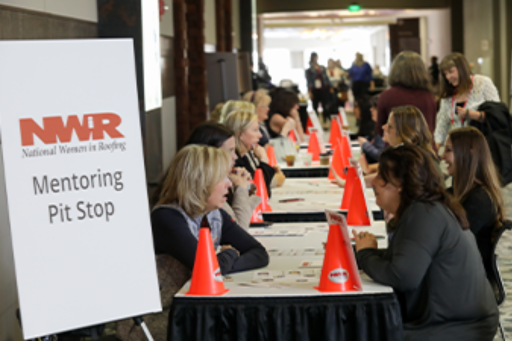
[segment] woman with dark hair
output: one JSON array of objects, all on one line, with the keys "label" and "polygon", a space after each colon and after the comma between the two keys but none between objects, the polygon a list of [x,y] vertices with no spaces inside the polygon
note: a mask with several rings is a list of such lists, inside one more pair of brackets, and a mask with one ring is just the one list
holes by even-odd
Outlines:
[{"label": "woman with dark hair", "polygon": [[448,166],[447,170],[453,181],[453,187],[448,189],[462,205],[466,211],[470,229],[474,234],[486,269],[489,274],[492,258],[493,231],[501,226],[505,219],[505,211],[498,177],[486,139],[480,131],[473,127],[453,129],[448,135],[442,157]]},{"label": "woman with dark hair", "polygon": [[[233,167],[231,172],[229,178],[233,185],[228,191],[228,196],[223,208],[242,228],[248,230],[252,213],[261,200],[258,196],[254,195],[255,192],[250,183],[251,175],[249,171],[242,167]],[[187,140],[186,145],[205,145],[227,150],[230,154],[233,164],[234,164],[238,157],[236,153],[234,132],[226,126],[216,122],[207,122],[196,127]],[[169,171],[168,170],[153,193],[152,200],[152,205],[155,205],[160,199],[160,195],[164,185],[164,181]]]},{"label": "woman with dark hair", "polygon": [[405,340],[418,341],[426,340],[447,341],[457,340],[474,341],[492,341],[497,329],[499,314],[493,292],[486,277],[474,236],[469,229],[464,209],[443,187],[444,179],[436,169],[433,159],[424,149],[406,144],[384,151],[381,155],[378,175],[373,181],[377,205],[395,215],[396,222],[387,250],[378,250],[375,235],[366,232],[354,233],[358,265],[375,281],[393,287],[401,306]]},{"label": "woman with dark hair", "polygon": [[482,75],[472,75],[469,65],[465,57],[460,53],[451,53],[442,60],[440,67],[443,76],[441,82],[441,98],[434,136],[435,143],[438,146],[445,142],[449,130],[468,125],[471,120],[478,122],[485,122],[485,112],[477,109],[485,101],[501,102],[497,89],[490,78]]},{"label": "woman with dark hair", "polygon": [[299,97],[293,92],[284,88],[276,88],[270,93],[271,99],[269,110],[268,119],[265,121],[271,138],[282,136],[286,137],[291,129],[295,129],[299,136],[300,141],[304,141],[304,134],[298,110]]},{"label": "woman with dark hair", "polygon": [[323,119],[324,123],[330,121],[330,116],[328,112],[330,97],[330,91],[332,91],[329,78],[328,78],[325,67],[318,64],[318,54],[314,52],[311,54],[309,63],[310,67],[306,70],[305,74],[307,82],[309,96],[312,101],[312,106],[318,117],[319,117],[318,106],[321,103],[323,111]]},{"label": "woman with dark hair", "polygon": [[[362,153],[360,158],[364,157],[364,161],[371,165],[377,163],[379,158],[380,154],[385,147],[385,143],[380,135],[374,133],[373,129],[370,135],[373,135],[369,142],[369,136],[358,136],[358,141],[361,146]],[[373,122],[373,128],[377,120],[377,104],[379,95],[375,95],[370,98],[370,106],[371,118]]]},{"label": "woman with dark hair", "polygon": [[409,51],[404,51],[397,55],[394,60],[389,74],[388,81],[391,88],[381,93],[379,97],[378,106],[378,117],[376,127],[376,134],[383,135],[383,126],[387,121],[392,108],[407,105],[412,105],[420,109],[425,118],[431,133],[433,133],[435,128],[437,110],[435,98],[430,89],[430,82],[426,67],[420,55],[415,52]]}]

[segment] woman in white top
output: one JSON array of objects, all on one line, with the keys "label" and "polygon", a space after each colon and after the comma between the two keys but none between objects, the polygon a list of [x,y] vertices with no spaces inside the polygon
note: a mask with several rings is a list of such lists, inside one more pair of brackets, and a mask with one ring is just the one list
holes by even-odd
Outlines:
[{"label": "woman in white top", "polygon": [[469,120],[484,122],[485,118],[485,112],[478,111],[478,107],[485,101],[490,101],[501,102],[497,89],[490,78],[482,75],[472,75],[468,62],[462,54],[454,52],[448,55],[441,61],[440,68],[442,72],[440,109],[437,114],[436,127],[434,135],[434,139],[437,147],[444,143],[448,134],[451,129],[469,125]]}]

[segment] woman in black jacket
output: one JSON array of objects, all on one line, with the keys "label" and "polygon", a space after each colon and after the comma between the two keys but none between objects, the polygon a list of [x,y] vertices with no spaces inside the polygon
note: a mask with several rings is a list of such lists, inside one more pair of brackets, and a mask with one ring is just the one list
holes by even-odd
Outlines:
[{"label": "woman in black jacket", "polygon": [[453,181],[453,185],[449,190],[462,205],[466,211],[470,229],[474,234],[487,272],[489,273],[492,256],[493,232],[500,227],[505,219],[505,213],[498,176],[492,160],[490,150],[482,133],[472,126],[451,130],[445,143],[445,149],[442,157],[448,166],[447,170]]}]

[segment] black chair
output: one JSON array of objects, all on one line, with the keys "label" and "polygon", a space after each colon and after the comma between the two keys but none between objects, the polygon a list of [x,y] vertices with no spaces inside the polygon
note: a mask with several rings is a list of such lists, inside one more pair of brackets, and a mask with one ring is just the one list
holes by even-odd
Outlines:
[{"label": "black chair", "polygon": [[[496,253],[496,248],[501,237],[506,230],[512,230],[512,221],[506,220],[500,228],[495,234],[493,243],[492,248],[492,254],[491,263],[486,267],[487,275],[496,298],[497,304],[499,307],[504,302],[506,297],[506,293],[502,277],[499,269],[498,262],[498,256]],[[499,320],[499,327],[501,335],[503,340],[506,341],[506,339],[502,323]]]}]

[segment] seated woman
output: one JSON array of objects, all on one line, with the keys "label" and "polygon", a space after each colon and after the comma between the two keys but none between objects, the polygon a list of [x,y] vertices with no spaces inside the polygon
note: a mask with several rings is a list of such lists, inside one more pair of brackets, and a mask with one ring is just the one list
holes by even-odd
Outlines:
[{"label": "seated woman", "polygon": [[261,90],[247,92],[243,97],[244,101],[252,103],[255,107],[255,113],[257,113],[260,132],[262,135],[258,144],[264,147],[268,144],[270,139],[270,135],[264,122],[268,119],[269,106],[271,102],[271,98],[265,90],[259,89]]},{"label": "seated woman", "polygon": [[269,196],[271,195],[271,187],[280,186],[284,183],[285,177],[278,167],[274,168],[268,165],[268,158],[265,149],[258,144],[261,134],[259,130],[258,119],[257,115],[246,111],[236,111],[228,115],[224,123],[229,128],[234,131],[236,146],[236,150],[238,158],[235,162],[236,167],[243,167],[248,170],[254,179],[256,169],[261,168]]},{"label": "seated woman", "polygon": [[222,108],[218,122],[223,123],[228,115],[233,112],[237,110],[241,110],[248,111],[254,113],[255,113],[255,108],[254,104],[245,101],[237,100],[230,100],[226,102]]},{"label": "seated woman", "polygon": [[151,217],[155,250],[156,254],[166,254],[172,256],[190,270],[193,269],[196,252],[198,235],[200,227],[207,223],[211,230],[212,239],[216,250],[221,245],[221,252],[217,254],[220,270],[223,275],[234,272],[248,270],[263,267],[268,264],[268,255],[264,247],[245,231],[222,209],[231,183],[228,177],[232,170],[232,159],[228,151],[221,148],[193,145],[188,145],[178,152],[172,162],[158,202],[152,212]]},{"label": "seated woman", "polygon": [[[229,178],[233,185],[229,190],[226,202],[222,208],[245,230],[249,230],[250,220],[253,212],[257,205],[261,202],[261,198],[255,195],[255,186],[250,184],[251,175],[244,167],[234,167],[229,175]],[[201,145],[206,145],[227,150],[230,154],[234,165],[238,157],[235,150],[235,140],[233,131],[227,127],[219,123],[213,122],[207,122],[196,127],[188,139],[186,145],[196,144]]]},{"label": "seated woman", "polygon": [[[382,136],[373,132],[372,135],[371,141],[368,141],[368,136],[358,136],[358,141],[361,146],[362,152],[361,158],[363,156],[369,165],[373,164],[378,162],[378,159],[385,146],[385,142],[383,141]],[[374,123],[374,125],[377,120],[377,104],[379,95],[375,95],[370,98],[370,106],[371,118]]]},{"label": "seated woman", "polygon": [[377,250],[377,242],[374,234],[363,232],[354,234],[358,263],[367,275],[377,282],[393,287],[402,309],[402,317],[406,340],[420,341],[425,340],[455,340],[476,341],[493,340],[498,324],[499,314],[493,292],[486,277],[474,236],[469,229],[463,207],[443,188],[444,180],[438,171],[429,152],[422,148],[408,144],[386,149],[381,155],[378,174],[373,183],[376,195],[376,203],[383,209],[394,214],[397,222],[387,250]]},{"label": "seated woman", "polygon": [[283,88],[276,88],[270,94],[272,100],[270,104],[268,118],[265,122],[271,138],[279,137],[282,136],[287,137],[290,130],[295,129],[299,136],[300,141],[304,141],[304,134],[298,110],[299,97],[293,92]]},{"label": "seated woman", "polygon": [[453,187],[448,189],[462,205],[466,211],[470,229],[474,233],[487,273],[491,271],[490,266],[492,258],[493,231],[501,226],[505,218],[505,213],[498,176],[494,165],[486,139],[480,131],[472,127],[450,130],[445,143],[445,149],[442,157],[448,166],[447,170],[453,181]]}]

